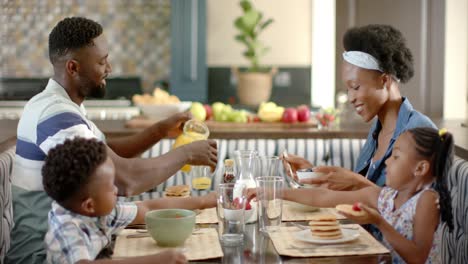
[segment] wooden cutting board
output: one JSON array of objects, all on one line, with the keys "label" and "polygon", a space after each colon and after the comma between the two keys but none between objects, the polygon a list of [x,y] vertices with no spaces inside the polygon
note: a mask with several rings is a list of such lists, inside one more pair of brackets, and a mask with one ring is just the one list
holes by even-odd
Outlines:
[{"label": "wooden cutting board", "polygon": [[[307,122],[288,123],[276,122],[259,122],[243,123],[225,122],[221,122],[209,120],[205,122],[210,129],[239,129],[246,128],[244,129],[277,128],[314,128],[318,126],[318,123],[312,119]],[[137,117],[126,122],[125,126],[129,128],[146,128],[154,124],[157,121],[141,117]]]}]

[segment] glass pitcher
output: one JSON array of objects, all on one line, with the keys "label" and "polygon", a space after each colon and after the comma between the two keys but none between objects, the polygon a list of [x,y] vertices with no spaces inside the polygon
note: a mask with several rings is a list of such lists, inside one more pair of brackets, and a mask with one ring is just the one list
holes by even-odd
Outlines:
[{"label": "glass pitcher", "polygon": [[[183,133],[179,135],[176,139],[174,143],[173,148],[174,149],[182,145],[188,144],[198,140],[204,140],[208,139],[210,133],[208,128],[205,123],[194,119],[191,119],[185,123],[183,129]],[[186,172],[190,172],[191,166],[187,164],[182,167],[181,171]]]},{"label": "glass pitcher", "polygon": [[[256,188],[256,184],[255,179],[256,173],[258,166],[258,152],[254,150],[237,150],[233,152],[234,156],[235,164],[236,172],[235,170],[236,176],[236,184],[240,184],[244,185],[248,188]],[[252,202],[251,205],[253,212],[247,220],[246,218],[246,223],[251,223],[256,221],[257,217],[257,204]]]}]

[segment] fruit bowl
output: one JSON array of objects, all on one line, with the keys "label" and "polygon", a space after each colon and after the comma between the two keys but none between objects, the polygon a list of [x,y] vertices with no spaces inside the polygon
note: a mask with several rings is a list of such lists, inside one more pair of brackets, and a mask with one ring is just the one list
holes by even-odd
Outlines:
[{"label": "fruit bowl", "polygon": [[151,119],[157,120],[161,120],[169,117],[177,113],[186,111],[191,107],[192,102],[188,101],[183,101],[179,103],[161,104],[151,104],[135,103],[136,106],[140,108],[142,114]]}]

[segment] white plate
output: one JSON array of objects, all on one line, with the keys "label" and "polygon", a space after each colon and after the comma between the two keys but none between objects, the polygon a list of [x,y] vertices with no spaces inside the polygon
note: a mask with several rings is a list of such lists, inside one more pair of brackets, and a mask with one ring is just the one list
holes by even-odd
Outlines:
[{"label": "white plate", "polygon": [[319,239],[315,237],[313,237],[310,230],[309,229],[305,229],[298,232],[294,233],[294,237],[298,240],[305,242],[308,242],[318,244],[335,244],[347,242],[357,239],[359,236],[359,230],[349,229],[341,229],[342,233],[343,233],[343,237],[339,239],[329,240]]}]

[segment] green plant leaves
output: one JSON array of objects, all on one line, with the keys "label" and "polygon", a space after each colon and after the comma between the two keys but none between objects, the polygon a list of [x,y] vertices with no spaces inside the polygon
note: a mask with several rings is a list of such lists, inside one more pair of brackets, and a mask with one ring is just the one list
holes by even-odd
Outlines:
[{"label": "green plant leaves", "polygon": [[258,41],[258,35],[267,27],[275,21],[271,18],[264,20],[263,14],[259,11],[254,9],[251,2],[248,0],[241,0],[240,5],[243,11],[243,15],[237,18],[234,22],[234,26],[239,30],[239,34],[235,35],[235,40],[236,40],[245,45],[247,49],[242,54],[250,61],[251,65],[248,71],[254,72],[256,71],[260,71],[265,68],[259,67],[259,57],[267,53],[270,49]]}]

